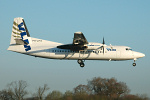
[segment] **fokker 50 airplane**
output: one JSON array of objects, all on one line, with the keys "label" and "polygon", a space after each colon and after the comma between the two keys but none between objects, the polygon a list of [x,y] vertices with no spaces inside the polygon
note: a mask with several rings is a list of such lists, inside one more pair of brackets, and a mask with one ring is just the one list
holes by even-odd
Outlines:
[{"label": "fokker 50 airplane", "polygon": [[139,58],[141,58],[145,56],[143,53],[141,53],[133,51],[132,50],[130,47],[124,46],[114,46],[110,45],[110,46],[105,45],[104,38],[102,43],[98,43],[88,42],[86,38],[84,36],[82,32],[75,32],[74,35],[73,42],[70,44],[63,44],[55,42],[39,39],[30,37],[30,35],[27,28],[23,18],[19,17],[14,19],[11,38],[10,45],[8,49],[8,50],[32,56],[45,58],[52,59],[60,59],[77,60],[78,64],[80,64],[80,67],[84,67],[84,61],[87,60],[106,60],[110,61],[129,60],[134,60],[133,66],[137,66],[136,65],[135,61]]}]

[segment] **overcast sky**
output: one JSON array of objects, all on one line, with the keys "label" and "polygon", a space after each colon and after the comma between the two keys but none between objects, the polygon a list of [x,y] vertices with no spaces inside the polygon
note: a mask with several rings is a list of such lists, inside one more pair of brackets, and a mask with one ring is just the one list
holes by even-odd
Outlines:
[{"label": "overcast sky", "polygon": [[[46,84],[50,87],[50,91],[57,90],[64,92],[67,90],[71,90],[75,87],[80,84],[87,84],[87,80],[89,80],[95,77],[109,78],[114,77],[119,81],[125,82],[130,89],[132,94],[146,94],[150,97],[150,42],[150,0],[46,0],[42,1],[32,0],[28,0],[24,1],[20,0],[0,0],[0,44],[1,42],[0,50],[0,90],[4,89],[9,82],[21,80],[27,81],[28,85],[28,90],[34,93],[37,88]],[[134,51],[143,52],[146,56],[136,61],[137,65],[136,67],[132,67],[133,60],[127,61],[119,61],[114,62],[104,61],[85,61],[85,68],[80,68],[76,60],[53,60],[49,59],[37,58],[9,51],[7,51],[10,42],[10,38],[12,30],[13,21],[15,17],[23,17],[25,21],[31,36],[37,38],[63,43],[72,43],[74,32],[78,31],[82,31],[89,42],[102,42],[102,38],[105,37],[105,41],[107,45],[122,45],[131,47]]]}]

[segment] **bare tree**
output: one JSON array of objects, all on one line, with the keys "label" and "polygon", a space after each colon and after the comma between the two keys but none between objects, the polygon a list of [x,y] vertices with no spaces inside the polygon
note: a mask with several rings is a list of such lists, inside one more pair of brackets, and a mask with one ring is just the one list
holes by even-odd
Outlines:
[{"label": "bare tree", "polygon": [[39,100],[43,100],[44,94],[46,91],[50,89],[47,84],[43,84],[45,85],[43,87],[39,87],[36,94],[35,95],[38,99]]},{"label": "bare tree", "polygon": [[12,92],[12,98],[15,100],[23,100],[24,96],[27,95],[26,86],[27,88],[27,82],[22,80],[21,80],[17,82],[16,81],[12,82],[9,84],[8,85],[8,89],[11,94]]},{"label": "bare tree", "polygon": [[12,92],[12,91],[7,90],[3,90],[1,91],[0,92],[0,100],[15,100],[14,97],[13,93]]}]

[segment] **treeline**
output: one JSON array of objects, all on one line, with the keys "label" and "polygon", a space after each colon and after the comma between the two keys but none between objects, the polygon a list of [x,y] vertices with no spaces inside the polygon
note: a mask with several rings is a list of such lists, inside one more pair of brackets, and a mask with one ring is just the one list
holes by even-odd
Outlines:
[{"label": "treeline", "polygon": [[27,98],[27,95],[30,93],[26,90],[27,86],[28,86],[26,81],[23,81],[21,80],[17,82],[11,82],[11,83],[7,85],[7,89],[1,90],[0,93],[0,100],[146,100],[150,99],[146,96],[144,95],[134,95],[130,94],[130,90],[126,84],[127,83],[122,82],[118,82],[115,78],[109,78],[111,79],[106,78],[96,77],[88,81],[86,86],[81,84],[75,87],[72,91],[68,90],[64,93],[54,90],[46,95],[44,94],[50,90],[50,88],[46,84],[43,86],[38,88],[36,93],[32,94],[32,96],[31,98]]}]

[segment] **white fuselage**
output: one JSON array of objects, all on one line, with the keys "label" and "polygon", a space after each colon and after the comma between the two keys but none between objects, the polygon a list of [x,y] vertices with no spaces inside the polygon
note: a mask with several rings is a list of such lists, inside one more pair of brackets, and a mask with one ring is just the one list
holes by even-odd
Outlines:
[{"label": "white fuselage", "polygon": [[88,46],[87,50],[81,51],[73,51],[65,49],[60,49],[56,47],[59,45],[63,45],[60,43],[58,43],[50,41],[42,40],[43,39],[32,38],[32,44],[30,44],[31,48],[31,50],[26,52],[23,45],[10,45],[8,49],[8,50],[12,51],[29,55],[37,57],[47,58],[52,59],[63,59],[76,60],[80,59],[85,60],[128,60],[132,59],[136,60],[137,59],[145,56],[144,54],[130,50],[130,48],[126,46],[106,46],[105,44],[104,49],[104,53],[101,48],[98,48],[103,45],[100,43],[90,43],[86,46]]}]

